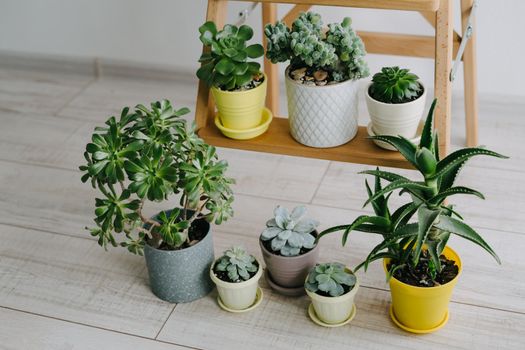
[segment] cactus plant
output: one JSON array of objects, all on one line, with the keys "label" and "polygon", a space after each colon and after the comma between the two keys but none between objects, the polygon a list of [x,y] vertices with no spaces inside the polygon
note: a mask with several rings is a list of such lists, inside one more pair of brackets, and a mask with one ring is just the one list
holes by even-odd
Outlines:
[{"label": "cactus plant", "polygon": [[305,287],[308,291],[327,296],[336,297],[345,294],[353,288],[356,283],[356,278],[354,274],[346,271],[344,265],[339,263],[327,263],[323,264],[317,264],[309,273],[305,283]]},{"label": "cactus plant", "polygon": [[200,36],[200,40],[205,46],[209,48],[209,52],[204,52],[198,61],[203,64],[197,71],[197,77],[206,82],[209,86],[213,86],[228,91],[250,88],[249,84],[252,83],[254,87],[262,78],[262,74],[260,70],[260,64],[256,62],[250,62],[248,58],[258,58],[264,55],[264,48],[259,44],[255,44],[247,46],[246,42],[253,37],[253,29],[247,25],[243,25],[239,27],[229,24],[225,25],[222,30],[218,31],[215,23],[208,21],[199,28]]},{"label": "cactus plant", "polygon": [[315,245],[315,237],[312,233],[320,223],[318,221],[310,219],[301,219],[307,209],[303,206],[299,206],[293,209],[290,214],[286,208],[278,205],[274,211],[275,217],[266,223],[267,227],[261,234],[260,238],[264,242],[270,242],[269,246],[273,252],[277,252],[284,256],[297,256],[303,251],[312,249]]},{"label": "cactus plant", "polygon": [[[201,218],[219,224],[231,216],[233,196],[229,186],[234,181],[226,176],[227,162],[218,160],[215,147],[208,145],[195,134],[195,126],[189,126],[181,116],[189,112],[188,108],[174,109],[168,100],[151,103],[151,109],[139,104],[132,113],[127,107],[123,109],[120,118],[111,117],[106,122],[106,127],[96,127],[91,142],[87,144],[85,154],[86,164],[81,166],[82,182],[91,181],[92,186],[102,192],[103,198],[95,198],[95,228],[90,229],[91,234],[98,238],[98,243],[105,248],[109,245],[126,247],[130,252],[142,254],[144,245],[147,241],[152,247],[174,250],[192,245],[196,239],[191,237],[193,223]],[[145,201],[163,201],[173,194],[180,194],[181,209],[173,209],[170,213],[162,212],[153,220],[142,215]],[[117,243],[113,233],[124,233],[127,239]]]},{"label": "cactus plant", "polygon": [[340,23],[328,24],[328,31],[323,31],[321,15],[312,12],[303,13],[294,21],[291,30],[282,22],[266,25],[264,32],[268,40],[267,57],[274,63],[290,61],[292,69],[305,68],[312,68],[312,70],[323,70],[329,73],[331,80],[338,81],[359,79],[369,75],[368,67],[363,58],[366,53],[363,42],[351,27],[351,19],[347,17]]},{"label": "cactus plant", "polygon": [[246,252],[243,248],[235,246],[225,251],[215,264],[214,271],[220,279],[235,283],[249,280],[257,271],[259,268],[254,257]]},{"label": "cactus plant", "polygon": [[423,94],[423,87],[419,81],[419,77],[411,72],[407,69],[401,69],[397,67],[383,67],[380,72],[375,74],[372,79],[372,83],[369,88],[369,93],[371,97],[378,101],[385,103],[396,104],[409,102],[415,100]]},{"label": "cactus plant", "polygon": [[[454,185],[457,177],[466,162],[474,156],[483,155],[501,158],[508,158],[500,154],[480,147],[459,149],[442,158],[439,153],[438,133],[433,129],[434,111],[438,100],[434,100],[424,126],[419,146],[402,137],[390,136],[374,136],[373,138],[391,144],[420,172],[423,181],[414,181],[397,174],[377,169],[361,173],[375,176],[376,184],[373,193],[367,183],[369,197],[365,204],[372,204],[376,216],[361,215],[350,224],[332,227],[320,233],[317,239],[332,232],[343,231],[343,246],[346,242],[348,234],[354,230],[383,235],[383,241],[372,249],[365,260],[356,269],[364,266],[365,270],[371,261],[387,258],[392,260],[387,276],[388,279],[398,270],[405,269],[414,270],[422,260],[422,251],[427,250],[424,254],[430,268],[429,277],[433,280],[441,273],[444,265],[440,258],[451,234],[457,235],[474,243],[486,250],[500,264],[500,260],[494,251],[476,231],[464,222],[461,216],[452,206],[445,203],[448,197],[460,194],[472,195],[484,199],[482,193],[467,187]],[[388,198],[395,190],[400,190],[400,194],[408,193],[411,197],[410,201],[391,213],[388,207]],[[381,187],[381,179],[390,183],[386,187]],[[417,222],[408,222],[415,216]]]}]

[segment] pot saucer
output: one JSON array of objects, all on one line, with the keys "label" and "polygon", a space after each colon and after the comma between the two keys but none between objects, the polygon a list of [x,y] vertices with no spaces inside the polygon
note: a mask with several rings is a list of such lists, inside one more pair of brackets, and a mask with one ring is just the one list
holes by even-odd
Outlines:
[{"label": "pot saucer", "polygon": [[449,318],[449,312],[447,308],[446,314],[443,320],[436,327],[428,329],[416,329],[410,328],[402,324],[396,317],[393,308],[392,304],[389,309],[390,316],[395,325],[404,330],[408,332],[419,334],[423,334],[430,333],[434,332],[440,329],[448,322]]},{"label": "pot saucer", "polygon": [[234,313],[242,313],[250,311],[254,309],[258,306],[259,306],[262,301],[263,297],[263,292],[261,288],[257,286],[256,298],[254,303],[249,307],[245,309],[239,310],[230,308],[225,305],[220,298],[220,296],[217,296],[217,301],[219,305],[223,310]]},{"label": "pot saucer", "polygon": [[265,269],[264,275],[266,280],[272,289],[278,293],[285,296],[292,296],[292,297],[305,295],[305,293],[304,286],[295,287],[291,288],[289,287],[284,287],[275,283],[272,279],[270,273],[269,275],[268,269]]},{"label": "pot saucer", "polygon": [[[377,140],[372,140],[375,144],[381,148],[392,151],[396,151],[398,150],[391,145],[389,143]],[[421,130],[423,126],[423,123],[420,123],[419,128],[418,126],[417,136],[413,138],[409,139],[412,143],[418,144],[421,137]],[[372,137],[377,135],[374,131],[372,127],[372,122],[368,122],[370,123],[367,126],[367,130],[368,136]]]},{"label": "pot saucer", "polygon": [[221,132],[224,135],[230,138],[238,140],[245,140],[254,138],[262,134],[267,131],[273,118],[273,114],[268,108],[264,107],[262,111],[262,116],[261,123],[257,126],[253,128],[240,130],[228,128],[222,125],[219,112],[216,114],[214,122],[217,127]]},{"label": "pot saucer", "polygon": [[315,323],[321,326],[326,327],[332,328],[344,326],[352,321],[356,314],[356,307],[354,302],[353,307],[350,315],[347,319],[340,323],[335,324],[331,324],[323,322],[321,319],[319,319],[315,311],[314,307],[312,303],[311,302],[308,308],[308,314],[311,320]]}]

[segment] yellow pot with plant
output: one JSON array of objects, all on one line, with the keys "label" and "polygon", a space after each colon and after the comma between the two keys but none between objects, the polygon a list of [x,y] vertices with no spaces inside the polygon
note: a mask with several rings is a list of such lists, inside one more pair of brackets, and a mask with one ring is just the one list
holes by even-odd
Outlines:
[{"label": "yellow pot with plant", "polygon": [[[354,230],[373,233],[382,236],[383,240],[371,250],[364,262],[355,267],[355,271],[362,267],[366,270],[371,261],[382,260],[390,286],[392,299],[390,314],[395,324],[407,331],[415,333],[427,333],[435,331],[445,325],[448,319],[448,305],[454,288],[461,272],[462,266],[459,256],[446,245],[451,234],[467,239],[485,249],[500,263],[500,259],[492,249],[474,229],[464,222],[459,213],[445,202],[448,197],[459,194],[471,195],[484,198],[480,192],[467,187],[454,185],[455,179],[466,162],[474,156],[483,155],[504,158],[508,158],[485,148],[467,148],[458,150],[441,159],[439,152],[437,131],[433,128],[433,116],[437,100],[434,100],[424,126],[419,145],[414,144],[405,138],[396,136],[374,136],[373,139],[388,143],[397,149],[422,175],[422,181],[414,181],[397,174],[376,169],[361,172],[375,177],[374,190],[365,182],[369,197],[365,204],[372,204],[375,215],[361,215],[350,224],[333,227],[321,232],[318,238],[332,232],[344,231],[342,242],[346,243],[349,233]],[[392,212],[387,202],[391,194],[397,190],[410,195],[409,201]],[[384,188],[381,183],[382,179],[390,183]]]},{"label": "yellow pot with plant", "polygon": [[201,55],[199,61],[202,65],[197,72],[197,77],[205,82],[210,88],[217,107],[221,124],[225,128],[235,130],[243,130],[255,128],[261,124],[266,96],[267,82],[266,76],[261,72],[259,63],[249,61],[250,58],[258,58],[264,55],[263,45],[257,44],[248,45],[245,43],[253,37],[253,31],[248,25],[236,26],[228,24],[219,31],[214,23],[209,21],[203,24],[199,29],[201,42],[209,49]]}]

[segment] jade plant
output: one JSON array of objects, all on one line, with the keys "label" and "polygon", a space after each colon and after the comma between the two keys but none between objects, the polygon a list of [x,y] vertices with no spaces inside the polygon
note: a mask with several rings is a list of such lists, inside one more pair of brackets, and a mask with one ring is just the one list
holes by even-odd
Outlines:
[{"label": "jade plant", "polygon": [[236,283],[249,280],[258,270],[258,266],[255,258],[240,247],[232,247],[224,252],[222,256],[217,261],[214,267],[215,274],[220,278],[229,282]]},{"label": "jade plant", "polygon": [[[375,215],[360,215],[351,224],[332,227],[320,233],[318,238],[333,232],[343,231],[342,244],[346,243],[349,233],[354,230],[382,235],[382,241],[372,249],[366,258],[356,269],[367,268],[370,262],[381,259],[390,259],[387,279],[394,275],[401,276],[403,271],[407,274],[415,273],[425,267],[424,275],[429,279],[420,283],[424,286],[434,286],[446,281],[440,275],[448,264],[442,254],[451,234],[461,237],[474,243],[486,250],[500,264],[500,259],[491,247],[472,227],[467,224],[451,204],[446,204],[447,198],[457,195],[471,195],[484,199],[483,195],[478,191],[468,187],[455,185],[456,179],[467,161],[473,157],[481,155],[503,158],[507,157],[484,148],[478,147],[459,149],[442,158],[439,153],[438,131],[433,131],[434,112],[437,100],[434,100],[425,123],[418,146],[403,137],[389,136],[376,136],[372,138],[392,144],[421,175],[421,180],[415,181],[395,173],[378,169],[360,172],[375,177],[374,190],[365,182],[369,198],[364,205],[372,204]],[[394,191],[410,195],[410,201],[393,211],[389,207],[388,200]],[[381,185],[381,180],[389,182],[385,187]]]},{"label": "jade plant", "polygon": [[[218,159],[215,148],[207,144],[196,135],[194,125],[190,125],[181,117],[189,112],[188,108],[174,109],[168,100],[151,103],[151,108],[139,104],[133,112],[127,107],[123,109],[120,118],[110,117],[103,127],[96,127],[84,154],[87,164],[80,166],[83,182],[90,180],[93,187],[100,191],[101,198],[95,198],[95,227],[90,229],[91,234],[98,238],[98,243],[105,248],[109,245],[126,247],[130,252],[141,254],[145,243],[157,248],[176,250],[195,244],[194,221],[202,219],[219,224],[233,214],[231,206],[233,197],[230,185],[234,181],[226,176],[227,162]],[[161,213],[154,218],[146,217],[143,212],[146,202],[165,202],[171,195],[179,195],[181,207]],[[123,234],[125,239],[117,241],[114,234]]]},{"label": "jade plant", "polygon": [[364,58],[366,54],[363,42],[351,27],[351,19],[347,17],[340,23],[329,24],[327,30],[323,30],[323,23],[320,15],[313,12],[306,12],[299,15],[290,28],[280,21],[274,24],[266,24],[264,33],[268,40],[266,56],[274,63],[290,61],[291,71],[298,69],[305,69],[324,72],[328,74],[330,80],[338,82],[340,81],[360,79],[369,75],[369,70]]},{"label": "jade plant", "polygon": [[260,238],[264,243],[269,242],[268,246],[273,252],[278,253],[283,256],[296,256],[315,247],[315,236],[312,234],[320,223],[312,219],[302,218],[306,212],[305,206],[299,206],[293,209],[291,214],[286,208],[278,205],[274,211],[274,218],[269,220],[266,224],[267,228],[262,232]]},{"label": "jade plant", "polygon": [[318,264],[311,269],[305,282],[305,288],[311,292],[327,296],[336,297],[344,294],[351,290],[356,285],[356,279],[355,275],[345,270],[345,265],[338,263],[327,263],[323,264]]},{"label": "jade plant", "polygon": [[380,72],[375,74],[372,79],[372,83],[369,88],[369,93],[372,98],[383,103],[396,104],[404,103],[412,101],[420,97],[423,93],[423,86],[419,81],[419,77],[411,72],[407,69],[401,69],[398,67],[383,67]]},{"label": "jade plant", "polygon": [[261,44],[256,44],[248,45],[245,43],[253,37],[253,29],[247,25],[243,25],[239,27],[229,24],[225,25],[223,29],[219,31],[214,22],[208,21],[199,28],[200,36],[200,41],[209,49],[201,55],[199,61],[202,65],[197,72],[197,77],[206,82],[208,86],[212,86],[220,89],[229,91],[252,88],[261,82],[263,76],[260,70],[260,63],[249,61],[249,58],[255,59],[264,55],[264,50]]}]

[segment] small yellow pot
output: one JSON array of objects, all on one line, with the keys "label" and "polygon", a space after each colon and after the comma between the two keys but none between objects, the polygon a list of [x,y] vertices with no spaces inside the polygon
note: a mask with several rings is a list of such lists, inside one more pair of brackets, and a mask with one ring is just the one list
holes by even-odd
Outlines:
[{"label": "small yellow pot", "polygon": [[225,128],[237,130],[241,130],[255,128],[261,123],[262,117],[262,111],[265,103],[267,87],[267,78],[264,74],[264,81],[256,88],[244,91],[224,91],[212,86],[211,90],[221,119],[221,123]]},{"label": "small yellow pot", "polygon": [[[392,305],[390,311],[391,318],[400,328],[413,333],[428,333],[433,332],[443,327],[448,322],[448,306],[452,293],[453,289],[457,282],[462,270],[462,265],[459,257],[456,252],[447,246],[442,253],[449,259],[454,260],[459,269],[456,277],[452,280],[444,285],[433,287],[418,287],[406,284],[392,277],[389,281],[392,300]],[[384,259],[383,265],[386,272],[389,259]]]}]

